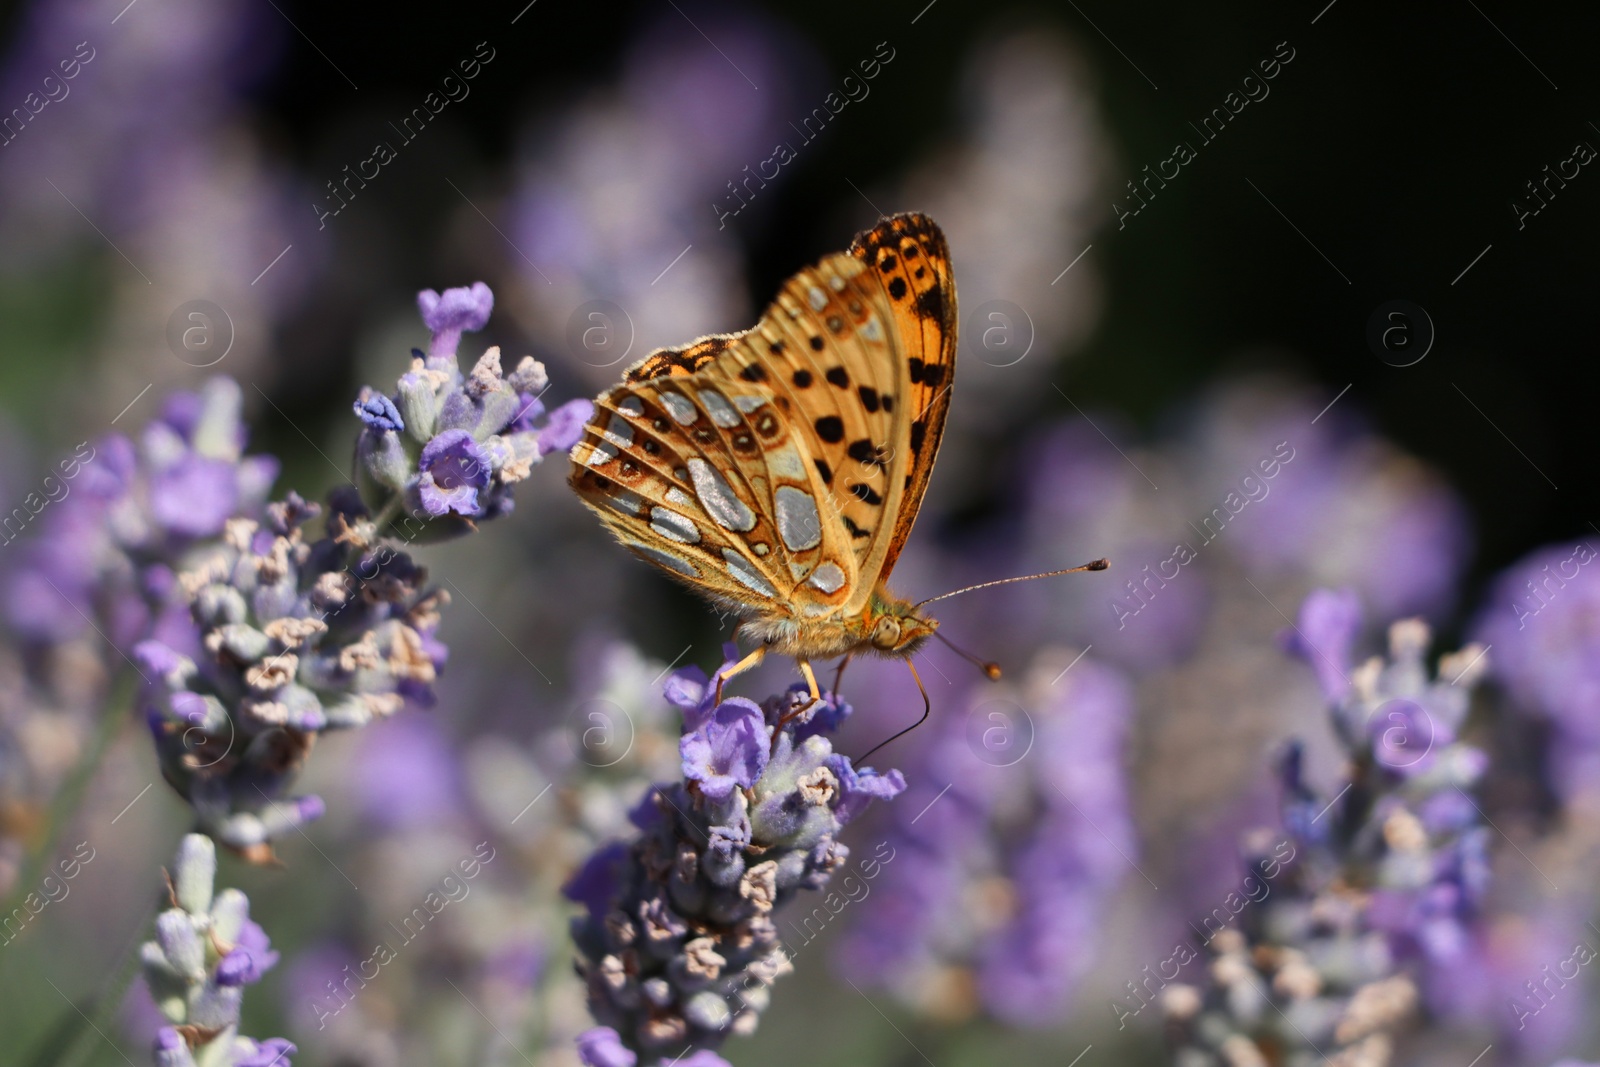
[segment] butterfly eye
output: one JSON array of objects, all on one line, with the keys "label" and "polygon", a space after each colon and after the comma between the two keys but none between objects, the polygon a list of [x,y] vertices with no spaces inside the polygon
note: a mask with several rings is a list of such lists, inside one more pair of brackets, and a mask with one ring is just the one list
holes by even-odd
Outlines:
[{"label": "butterfly eye", "polygon": [[873,630],[871,640],[874,647],[883,650],[892,650],[898,645],[901,634],[901,628],[898,620],[890,616],[882,616],[876,623]]}]

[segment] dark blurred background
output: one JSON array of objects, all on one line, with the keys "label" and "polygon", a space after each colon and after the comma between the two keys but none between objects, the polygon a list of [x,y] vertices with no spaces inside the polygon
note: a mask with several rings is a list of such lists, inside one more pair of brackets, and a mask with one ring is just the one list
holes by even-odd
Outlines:
[{"label": "dark blurred background", "polygon": [[[1590,528],[1596,479],[1587,412],[1597,385],[1591,311],[1597,274],[1591,243],[1600,207],[1587,167],[1520,230],[1511,204],[1581,141],[1600,147],[1593,119],[1594,67],[1586,54],[1600,16],[1578,5],[1395,5],[1350,0],[1289,4],[1018,5],[938,0],[911,25],[924,3],[865,4],[824,1],[761,7],[831,71],[844,71],[879,40],[892,40],[897,66],[873,86],[878,102],[834,124],[735,225],[758,301],[797,265],[841,244],[847,235],[829,224],[846,175],[863,189],[944,135],[965,46],[1009,23],[1047,22],[1070,34],[1090,57],[1116,154],[1094,250],[1110,294],[1103,319],[1069,374],[1075,398],[1111,404],[1149,421],[1251,350],[1287,350],[1330,390],[1371,411],[1384,433],[1441,468],[1471,503],[1480,539],[1472,574],[1479,580],[1529,546]],[[274,331],[273,399],[301,426],[342,418],[356,382],[350,344],[374,306],[461,273],[439,236],[461,202],[445,181],[505,167],[528,109],[557,105],[611,79],[636,36],[662,21],[715,18],[705,5],[536,3],[510,26],[522,5],[326,5],[265,1],[239,67],[254,71],[244,90],[265,144],[316,180],[369,153],[373,127],[415,105],[476,42],[488,39],[498,54],[423,152],[404,151],[353,213],[356,225],[325,231],[327,264],[313,294]],[[1130,203],[1124,183],[1160,160],[1282,40],[1296,56],[1255,103],[1121,231],[1109,199]],[[83,330],[83,316],[52,322],[14,304],[1,342],[8,406],[26,423],[63,380],[35,363],[40,332]],[[1364,339],[1370,314],[1394,298],[1422,306],[1438,332],[1431,351],[1417,366],[1394,368],[1375,358]],[[264,430],[268,449],[296,451],[303,442],[282,423]],[[348,236],[354,229],[382,235],[381,254]],[[94,279],[75,283],[90,308]],[[1049,390],[1038,403],[1067,407]]]}]

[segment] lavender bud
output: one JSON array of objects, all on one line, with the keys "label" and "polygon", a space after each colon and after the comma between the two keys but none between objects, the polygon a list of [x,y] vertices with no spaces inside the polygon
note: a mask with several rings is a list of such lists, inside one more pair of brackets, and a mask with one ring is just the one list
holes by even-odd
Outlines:
[{"label": "lavender bud", "polygon": [[404,489],[411,475],[415,461],[407,452],[398,433],[392,431],[374,432],[370,430],[361,434],[358,444],[357,454],[363,469],[369,476],[381,485],[391,489]]},{"label": "lavender bud", "polygon": [[212,892],[217,866],[215,846],[209,837],[190,833],[182,840],[172,871],[177,901],[182,909],[191,914],[202,914],[210,910],[212,903]]},{"label": "lavender bud", "polygon": [[181,909],[169,909],[158,916],[156,922],[156,938],[164,957],[176,973],[189,980],[196,981],[203,977],[205,970],[205,946],[200,933],[189,914]]}]

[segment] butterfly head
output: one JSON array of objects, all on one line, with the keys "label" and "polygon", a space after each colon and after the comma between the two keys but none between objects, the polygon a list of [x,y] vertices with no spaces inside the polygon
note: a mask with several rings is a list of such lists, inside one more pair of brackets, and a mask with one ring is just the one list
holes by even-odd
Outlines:
[{"label": "butterfly head", "polygon": [[898,657],[910,657],[938,630],[938,620],[919,614],[916,605],[887,596],[873,597],[867,620],[867,640],[875,651]]}]

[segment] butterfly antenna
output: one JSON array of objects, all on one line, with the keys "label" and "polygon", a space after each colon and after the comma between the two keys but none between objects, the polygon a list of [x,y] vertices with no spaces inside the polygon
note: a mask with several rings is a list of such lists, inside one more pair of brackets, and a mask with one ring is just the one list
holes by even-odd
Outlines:
[{"label": "butterfly antenna", "polygon": [[996,586],[1086,571],[1102,571],[1108,569],[1110,564],[1108,559],[1102,558],[1077,567],[991,581],[970,586],[923,600],[913,606],[918,609],[924,605],[973,591]]},{"label": "butterfly antenna", "polygon": [[877,751],[913,730],[927,720],[931,712],[931,701],[913,663],[907,658],[906,663],[912,674],[924,702],[924,707],[922,715],[915,723],[899,731],[884,741],[876,745],[861,756],[851,761],[858,768],[864,761]]},{"label": "butterfly antenna", "polygon": [[935,631],[934,636],[958,655],[977,666],[991,681],[999,681],[1002,675],[1000,664],[991,661],[986,661],[974,654],[957,646],[941,633]]}]

